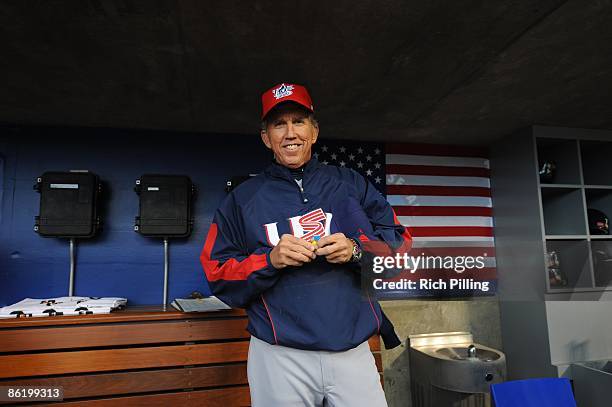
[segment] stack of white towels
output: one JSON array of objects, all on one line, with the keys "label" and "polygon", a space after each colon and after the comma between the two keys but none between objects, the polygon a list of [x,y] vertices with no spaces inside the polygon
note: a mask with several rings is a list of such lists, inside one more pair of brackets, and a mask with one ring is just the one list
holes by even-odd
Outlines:
[{"label": "stack of white towels", "polygon": [[108,314],[113,310],[123,308],[127,303],[127,298],[103,297],[86,297],[70,296],[68,297],[62,297],[43,299],[37,299],[27,298],[14,304],[0,308],[0,318],[40,317],[66,315]]}]

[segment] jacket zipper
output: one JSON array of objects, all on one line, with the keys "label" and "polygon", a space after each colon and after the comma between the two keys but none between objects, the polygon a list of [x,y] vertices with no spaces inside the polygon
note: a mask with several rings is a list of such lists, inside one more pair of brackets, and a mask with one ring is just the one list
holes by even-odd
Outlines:
[{"label": "jacket zipper", "polygon": [[[304,204],[308,203],[308,199],[305,195],[304,192],[304,188],[298,184],[297,185],[297,181],[296,184],[299,188],[302,200],[302,201]],[[302,181],[303,183],[303,178]],[[295,183],[295,180],[294,181]]]},{"label": "jacket zipper", "polygon": [[[291,177],[290,180],[298,187],[300,194],[301,199],[304,204],[308,203],[309,201],[305,194],[305,189],[301,186]],[[288,180],[285,176],[282,176],[274,174],[269,174],[273,177],[281,179]],[[302,179],[302,184],[303,186],[305,176]]]}]

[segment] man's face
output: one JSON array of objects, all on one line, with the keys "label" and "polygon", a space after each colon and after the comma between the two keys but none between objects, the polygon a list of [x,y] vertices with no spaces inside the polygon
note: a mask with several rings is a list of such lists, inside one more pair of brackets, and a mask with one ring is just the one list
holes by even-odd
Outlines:
[{"label": "man's face", "polygon": [[276,161],[283,166],[290,168],[299,168],[311,159],[312,145],[316,142],[319,130],[308,117],[308,112],[293,103],[280,106],[268,115],[266,128],[261,131],[261,136],[262,140],[267,147],[273,151]]}]

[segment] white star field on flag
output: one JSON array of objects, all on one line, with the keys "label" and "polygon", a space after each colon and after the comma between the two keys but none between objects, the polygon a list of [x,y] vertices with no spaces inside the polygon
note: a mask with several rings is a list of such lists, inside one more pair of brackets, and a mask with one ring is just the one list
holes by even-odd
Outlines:
[{"label": "white star field on flag", "polygon": [[374,143],[330,140],[320,140],[313,147],[313,157],[317,158],[320,163],[353,169],[361,174],[375,186],[381,193],[385,194],[385,158],[383,145],[379,143]]}]

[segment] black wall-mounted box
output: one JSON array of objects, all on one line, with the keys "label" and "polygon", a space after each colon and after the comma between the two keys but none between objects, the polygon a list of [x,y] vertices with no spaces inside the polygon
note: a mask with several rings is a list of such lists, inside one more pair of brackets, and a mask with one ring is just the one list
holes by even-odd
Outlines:
[{"label": "black wall-mounted box", "polygon": [[98,212],[98,203],[102,187],[98,176],[90,172],[79,171],[77,172],[46,172],[37,179],[34,188],[41,194],[39,215],[35,219],[35,225],[34,230],[42,236],[47,237],[74,238],[92,238],[101,227],[101,221]]},{"label": "black wall-mounted box", "polygon": [[182,175],[167,175],[145,174],[136,181],[135,191],[140,197],[139,214],[136,218],[134,229],[142,235],[152,237],[186,237],[190,235],[193,226],[192,209],[192,203],[195,190],[190,177]]}]

